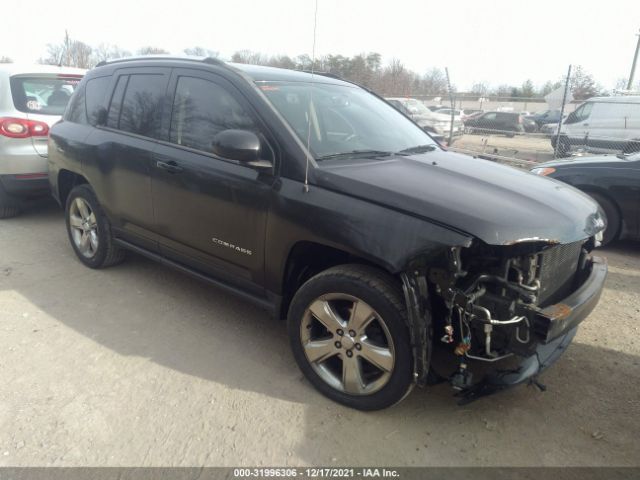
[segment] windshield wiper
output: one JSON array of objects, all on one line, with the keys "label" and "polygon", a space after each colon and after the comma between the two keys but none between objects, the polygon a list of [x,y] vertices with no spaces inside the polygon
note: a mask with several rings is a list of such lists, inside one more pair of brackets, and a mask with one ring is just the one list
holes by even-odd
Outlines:
[{"label": "windshield wiper", "polygon": [[392,152],[377,150],[351,150],[353,151],[343,152],[337,153],[324,155],[316,158],[317,161],[320,161],[330,159],[340,158],[361,157],[361,156],[368,157],[375,157],[388,156],[392,155]]},{"label": "windshield wiper", "polygon": [[436,146],[433,144],[425,144],[407,148],[396,153],[399,154],[423,153],[436,150]]}]

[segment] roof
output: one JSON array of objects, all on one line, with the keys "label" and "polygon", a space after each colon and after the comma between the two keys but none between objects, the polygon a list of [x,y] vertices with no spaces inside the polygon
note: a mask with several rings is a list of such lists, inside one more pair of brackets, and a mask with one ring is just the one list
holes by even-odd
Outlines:
[{"label": "roof", "polygon": [[328,75],[324,72],[317,72],[313,75],[309,72],[300,71],[274,67],[226,62],[216,58],[197,56],[146,55],[142,56],[128,57],[99,63],[98,67],[109,65],[110,66],[121,63],[132,62],[165,61],[166,62],[196,62],[201,64],[214,65],[221,65],[242,72],[256,82],[308,82],[321,83],[325,83],[345,85],[352,85],[351,83]]},{"label": "roof", "polygon": [[588,102],[595,102],[618,103],[640,103],[640,96],[635,96],[630,95],[626,96],[598,97],[593,97],[584,101]]},{"label": "roof", "polygon": [[7,63],[5,64],[0,64],[0,74],[4,73],[9,75],[24,74],[37,74],[41,73],[58,74],[63,74],[84,75],[87,70],[69,67],[60,67],[56,65],[29,64],[11,63]]},{"label": "roof", "polygon": [[313,83],[324,83],[346,85],[354,85],[349,82],[331,76],[327,76],[324,72],[318,72],[312,75],[310,72],[300,71],[274,67],[233,63],[226,63],[231,67],[235,68],[250,76],[254,81],[258,82],[262,81],[269,82],[311,82],[313,78]]}]

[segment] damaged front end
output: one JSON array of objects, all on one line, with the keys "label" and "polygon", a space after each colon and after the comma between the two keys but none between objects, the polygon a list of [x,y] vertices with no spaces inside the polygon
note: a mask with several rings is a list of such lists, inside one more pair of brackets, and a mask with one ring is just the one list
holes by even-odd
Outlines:
[{"label": "damaged front end", "polygon": [[435,267],[416,265],[402,276],[414,349],[415,371],[417,384],[427,383],[429,377],[447,378],[465,402],[528,381],[542,387],[537,381],[537,375],[556,360],[572,340],[578,325],[593,309],[599,300],[607,270],[605,261],[589,254],[596,244],[595,236],[590,239],[564,244],[534,239],[498,246],[476,240],[468,247],[452,247],[447,251],[445,264]]}]

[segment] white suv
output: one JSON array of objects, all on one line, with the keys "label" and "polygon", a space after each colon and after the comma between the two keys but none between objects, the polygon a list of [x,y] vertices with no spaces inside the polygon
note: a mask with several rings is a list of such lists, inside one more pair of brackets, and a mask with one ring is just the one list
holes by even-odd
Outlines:
[{"label": "white suv", "polygon": [[47,139],[50,126],[58,121],[65,109],[71,94],[86,71],[79,69],[45,65],[26,66],[15,64],[0,64],[0,219],[16,215],[27,198],[49,193],[47,166]]}]

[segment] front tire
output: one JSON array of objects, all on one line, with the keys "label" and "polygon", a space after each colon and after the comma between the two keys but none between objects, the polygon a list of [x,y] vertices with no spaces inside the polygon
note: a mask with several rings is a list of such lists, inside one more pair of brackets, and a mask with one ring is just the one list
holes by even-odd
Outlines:
[{"label": "front tire", "polygon": [[604,212],[606,219],[606,227],[603,234],[602,247],[607,246],[618,238],[621,228],[621,217],[618,209],[613,202],[603,195],[589,192],[588,194],[598,203]]},{"label": "front tire", "polygon": [[294,356],[301,370],[316,389],[334,401],[359,410],[376,410],[389,407],[402,400],[412,390],[412,357],[407,320],[407,314],[399,283],[382,271],[364,265],[344,265],[331,268],[311,278],[298,291],[292,301],[288,315],[288,331]]},{"label": "front tire", "polygon": [[67,230],[70,242],[79,260],[85,265],[91,268],[104,268],[121,262],[124,258],[125,252],[115,244],[112,237],[110,224],[90,186],[85,183],[74,188],[69,195],[66,202],[65,215]]}]

